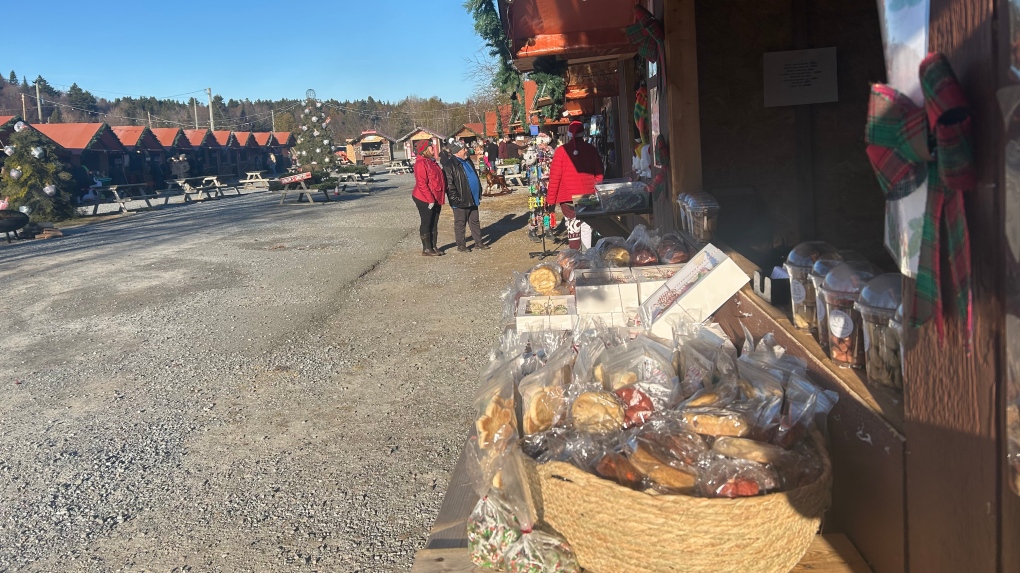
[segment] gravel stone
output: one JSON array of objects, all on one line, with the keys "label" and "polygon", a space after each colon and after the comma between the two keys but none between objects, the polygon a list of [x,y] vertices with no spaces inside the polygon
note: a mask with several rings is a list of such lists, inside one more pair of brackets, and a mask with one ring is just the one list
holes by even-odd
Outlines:
[{"label": "gravel stone", "polygon": [[421,257],[409,175],[385,176],[372,195],[348,194],[329,204],[278,204],[278,196],[266,192],[98,218],[63,229],[65,238],[0,243],[0,462],[0,571],[78,572],[133,571],[407,571],[428,536],[473,417],[471,403],[481,370],[500,331],[501,293],[513,272],[529,268],[525,193],[484,200],[480,218],[494,249],[461,254],[452,248],[452,211],[445,206],[439,234],[447,256]]}]

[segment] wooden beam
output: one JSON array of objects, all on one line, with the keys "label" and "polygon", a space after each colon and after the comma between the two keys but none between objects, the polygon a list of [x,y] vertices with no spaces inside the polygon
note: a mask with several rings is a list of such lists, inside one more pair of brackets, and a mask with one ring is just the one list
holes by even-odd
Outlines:
[{"label": "wooden beam", "polygon": [[[677,226],[679,220],[676,199],[680,193],[702,189],[702,166],[695,13],[695,0],[666,0],[664,5],[665,51],[665,63],[663,67],[668,113],[670,156],[670,200],[673,223]],[[661,215],[656,212],[656,224],[662,227]]]},{"label": "wooden beam", "polygon": [[634,128],[633,115],[636,95],[635,90],[636,79],[634,69],[634,63],[632,58],[619,61],[618,68],[619,85],[620,94],[618,98],[619,103],[618,126],[618,136],[622,169],[622,175],[626,177],[633,173],[631,158],[633,154]]},{"label": "wooden beam", "polygon": [[[931,0],[929,50],[946,54],[963,87],[973,114],[973,141],[979,181],[977,189],[966,198],[973,258],[974,308],[974,351],[968,355],[954,304],[948,295],[946,341],[940,341],[932,324],[908,333],[909,346],[905,355],[905,430],[908,447],[906,470],[908,558],[910,571],[930,573],[967,571],[977,573],[998,572],[1002,457],[999,445],[999,414],[1001,389],[1000,344],[1003,325],[1001,191],[998,185],[1003,145],[995,95],[997,77],[994,0]],[[912,295],[912,283],[908,281],[906,295]],[[947,283],[943,284],[943,294],[951,292]]]}]

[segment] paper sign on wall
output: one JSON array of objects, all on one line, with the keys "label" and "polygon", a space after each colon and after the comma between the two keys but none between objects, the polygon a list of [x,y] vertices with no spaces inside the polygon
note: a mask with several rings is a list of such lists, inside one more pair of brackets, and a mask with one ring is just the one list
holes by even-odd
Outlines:
[{"label": "paper sign on wall", "polygon": [[836,47],[815,49],[764,53],[764,107],[770,107],[811,104],[838,101],[836,54]]}]

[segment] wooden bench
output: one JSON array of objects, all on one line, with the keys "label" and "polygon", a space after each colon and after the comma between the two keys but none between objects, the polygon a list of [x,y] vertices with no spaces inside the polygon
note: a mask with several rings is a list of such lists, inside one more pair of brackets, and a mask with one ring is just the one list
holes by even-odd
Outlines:
[{"label": "wooden bench", "polygon": [[[468,461],[468,450],[465,442],[465,447],[452,474],[447,491],[425,547],[416,553],[411,573],[483,573],[488,570],[476,567],[472,563],[467,549],[466,522],[478,499],[472,485],[467,467]],[[841,534],[817,535],[799,564],[790,573],[872,573],[870,568],[847,537]]]}]

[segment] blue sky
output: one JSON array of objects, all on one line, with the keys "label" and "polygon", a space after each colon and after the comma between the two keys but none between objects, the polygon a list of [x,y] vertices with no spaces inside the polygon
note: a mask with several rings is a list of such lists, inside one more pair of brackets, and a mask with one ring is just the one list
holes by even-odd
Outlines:
[{"label": "blue sky", "polygon": [[[121,95],[173,96],[210,87],[226,99],[254,99],[302,98],[307,88],[315,89],[320,99],[350,100],[371,97],[392,102],[412,94],[424,97],[437,96],[446,101],[463,101],[474,89],[464,75],[465,61],[482,48],[482,41],[475,35],[471,19],[458,0],[300,0],[289,2],[262,0],[174,0],[169,2],[109,0],[98,2],[48,0],[43,7],[32,2],[8,2],[3,11],[5,21],[0,71],[6,79],[11,70],[32,80],[39,74],[59,89],[74,82],[97,96],[112,99]],[[41,24],[22,27],[15,22],[37,22]],[[190,94],[176,97],[186,101]]]}]

